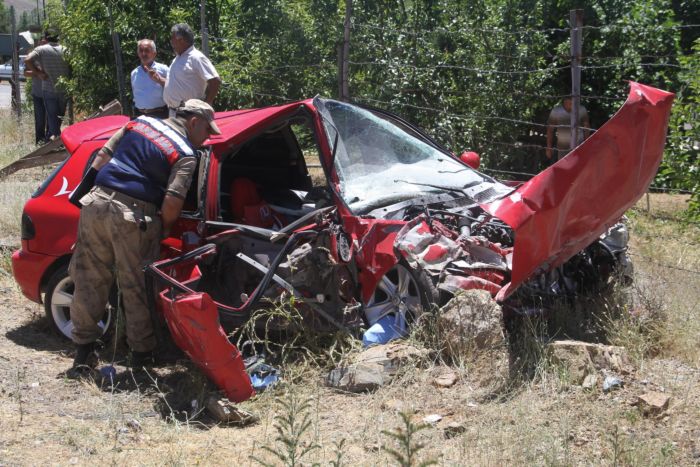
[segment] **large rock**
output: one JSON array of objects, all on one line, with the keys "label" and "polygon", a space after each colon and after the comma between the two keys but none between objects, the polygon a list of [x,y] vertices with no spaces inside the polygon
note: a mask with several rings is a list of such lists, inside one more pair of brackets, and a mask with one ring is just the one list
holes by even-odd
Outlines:
[{"label": "large rock", "polygon": [[438,321],[438,329],[444,340],[444,349],[447,355],[453,358],[461,358],[469,355],[476,350],[486,350],[505,346],[505,339],[503,331],[501,307],[492,298],[488,292],[481,290],[469,290],[458,294],[441,309]]},{"label": "large rock", "polygon": [[560,366],[566,373],[570,382],[579,385],[583,384],[586,377],[601,371],[609,371],[617,373],[628,373],[630,365],[626,351],[623,347],[599,344],[570,340],[558,340],[547,345],[547,351],[552,363]]},{"label": "large rock", "polygon": [[646,416],[651,416],[658,415],[667,410],[670,402],[670,397],[662,392],[652,391],[638,396],[637,405],[642,413]]},{"label": "large rock", "polygon": [[399,342],[393,342],[388,344],[374,346],[366,349],[353,358],[351,364],[333,369],[327,377],[327,384],[338,389],[350,392],[362,392],[374,390],[389,383],[395,375],[399,368],[404,365],[420,363],[427,355],[427,351]]}]

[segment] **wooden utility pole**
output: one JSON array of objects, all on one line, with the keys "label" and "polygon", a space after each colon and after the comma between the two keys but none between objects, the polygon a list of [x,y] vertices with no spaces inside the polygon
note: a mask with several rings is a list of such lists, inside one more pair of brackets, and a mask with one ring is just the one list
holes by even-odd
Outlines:
[{"label": "wooden utility pole", "polygon": [[19,71],[19,59],[17,33],[15,13],[15,9],[14,6],[10,6],[11,34],[11,41],[12,57],[11,61],[12,69],[12,77],[11,81],[12,89],[12,107],[16,112],[18,120],[21,118],[21,95]]},{"label": "wooden utility pole", "polygon": [[122,58],[122,54],[119,34],[114,29],[114,23],[111,11],[108,5],[107,9],[110,25],[111,35],[113,46],[118,86],[119,101],[123,109],[126,113],[129,113],[130,107],[128,104],[126,97],[126,90],[125,81]]},{"label": "wooden utility pole", "polygon": [[582,44],[583,10],[570,10],[570,26],[571,48],[571,65],[572,87],[571,95],[572,101],[572,107],[570,123],[570,150],[573,150],[578,144],[579,118],[581,87],[581,66]]},{"label": "wooden utility pole", "polygon": [[200,27],[201,31],[201,42],[202,52],[205,56],[209,57],[209,52],[208,33],[206,13],[206,0],[200,0],[200,19],[201,23]]},{"label": "wooden utility pole", "polygon": [[341,88],[340,99],[344,101],[349,101],[350,97],[349,86],[349,64],[350,42],[350,35],[352,12],[353,7],[352,0],[346,0],[346,8],[344,26],[344,36],[342,50],[341,82]]}]

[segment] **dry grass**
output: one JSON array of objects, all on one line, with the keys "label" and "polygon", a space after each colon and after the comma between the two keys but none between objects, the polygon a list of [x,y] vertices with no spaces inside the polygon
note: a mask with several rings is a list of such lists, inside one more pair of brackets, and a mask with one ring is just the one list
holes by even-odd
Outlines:
[{"label": "dry grass", "polygon": [[[19,221],[23,205],[50,169],[44,167],[16,173],[8,177],[0,182],[0,245],[17,245],[19,241]],[[24,112],[22,120],[18,121],[15,115],[7,109],[0,109],[0,168],[4,167],[35,149],[34,140],[33,118],[30,112]]]},{"label": "dry grass", "polygon": [[[118,366],[119,384],[112,388],[66,380],[59,375],[71,364],[71,345],[49,332],[41,307],[24,299],[9,276],[0,274],[0,465],[57,464],[181,465],[202,464],[257,465],[257,460],[281,466],[280,459],[262,446],[278,449],[278,426],[290,410],[279,403],[293,396],[307,402],[308,426],[298,437],[298,448],[319,445],[302,456],[302,464],[345,465],[394,465],[395,459],[385,448],[401,448],[386,432],[405,426],[399,412],[409,413],[411,423],[418,424],[430,413],[444,417],[434,426],[415,432],[413,442],[425,445],[416,458],[436,461],[441,465],[697,465],[700,461],[700,367],[698,339],[700,335],[700,275],[681,270],[700,270],[699,233],[696,226],[658,219],[637,211],[631,218],[636,278],[632,301],[609,301],[612,319],[607,326],[609,340],[630,347],[638,364],[637,373],[625,376],[625,388],[609,394],[569,386],[561,373],[544,359],[542,349],[544,331],[535,320],[525,329],[522,347],[514,350],[527,358],[532,375],[526,378],[507,378],[491,358],[466,360],[456,365],[436,357],[421,368],[405,368],[390,385],[370,394],[347,394],[328,389],[323,381],[327,366],[344,358],[354,347],[340,347],[324,357],[312,357],[321,341],[305,339],[297,342],[307,350],[286,352],[285,383],[243,405],[260,416],[259,424],[244,428],[217,426],[201,412],[201,401],[212,387],[187,360],[155,370],[149,376],[132,377],[125,368]],[[0,185],[3,209],[0,215],[0,237],[17,237],[20,205],[44,174],[39,172],[18,172]],[[644,418],[629,402],[649,389],[662,390],[671,396],[670,410],[661,418]],[[450,364],[460,379],[450,388],[436,388],[432,383],[434,375]],[[664,196],[661,211],[666,218],[678,211],[676,198]],[[415,342],[435,348],[440,344],[428,327],[426,335],[414,335]],[[462,423],[466,431],[450,438],[443,430],[452,421]],[[0,268],[7,268],[7,254],[3,255]],[[652,196],[652,209],[656,208],[657,194]],[[14,158],[25,149],[15,149]]]}]

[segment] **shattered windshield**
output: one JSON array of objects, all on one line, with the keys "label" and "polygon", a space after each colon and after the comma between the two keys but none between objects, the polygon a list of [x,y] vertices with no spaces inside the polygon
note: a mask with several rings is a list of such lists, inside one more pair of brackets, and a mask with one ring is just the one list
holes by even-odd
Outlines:
[{"label": "shattered windshield", "polygon": [[317,98],[314,102],[321,113],[330,145],[335,151],[334,165],[340,182],[340,194],[352,209],[387,204],[427,193],[454,193],[459,196],[463,196],[460,190],[468,186],[473,188],[483,182],[493,185],[491,179],[466,167],[436,147],[408,126],[385,115],[342,102]]}]

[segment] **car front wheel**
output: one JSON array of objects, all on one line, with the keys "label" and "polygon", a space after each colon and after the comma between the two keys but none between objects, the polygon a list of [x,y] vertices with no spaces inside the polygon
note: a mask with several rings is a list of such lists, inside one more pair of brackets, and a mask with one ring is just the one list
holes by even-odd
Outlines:
[{"label": "car front wheel", "polygon": [[401,260],[383,276],[365,307],[365,316],[368,325],[372,325],[388,314],[402,314],[406,323],[412,323],[425,311],[429,310],[433,306],[438,303],[438,293],[428,274],[424,271],[411,268],[405,261]]},{"label": "car front wheel", "polygon": [[[47,285],[44,301],[45,312],[47,316],[57,332],[70,340],[72,337],[73,324],[70,316],[70,308],[73,300],[74,282],[68,273],[67,264],[59,268],[51,277]],[[106,306],[104,317],[98,324],[104,334],[109,330],[114,314],[116,299],[116,293],[110,293],[110,298],[109,302]]]}]

